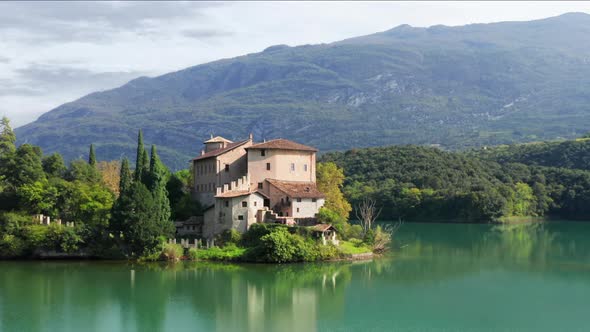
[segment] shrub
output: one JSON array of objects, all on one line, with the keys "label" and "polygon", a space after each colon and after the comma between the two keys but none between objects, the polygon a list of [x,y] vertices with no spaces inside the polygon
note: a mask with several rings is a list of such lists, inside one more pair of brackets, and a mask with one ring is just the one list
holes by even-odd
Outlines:
[{"label": "shrub", "polygon": [[232,228],[230,229],[225,230],[217,237],[217,242],[220,246],[224,246],[228,244],[235,244],[235,245],[239,244],[242,238],[242,237],[241,233],[236,230]]},{"label": "shrub", "polygon": [[199,250],[195,248],[190,248],[188,251],[188,255],[187,255],[190,260],[195,261],[198,259],[198,254]]},{"label": "shrub", "polygon": [[296,253],[297,249],[293,242],[292,235],[284,228],[278,228],[272,232],[263,236],[260,238],[263,250],[264,260],[268,262],[272,262],[283,263],[293,261]]},{"label": "shrub", "polygon": [[166,260],[170,260],[177,261],[183,256],[184,252],[184,250],[181,245],[177,244],[169,243],[165,243],[163,247],[161,254],[161,258]]},{"label": "shrub", "polygon": [[348,230],[347,228],[345,236],[343,236],[343,238],[348,239],[362,239],[363,237],[363,229],[361,225],[356,224],[354,225],[349,225]]},{"label": "shrub", "polygon": [[245,247],[256,247],[261,245],[261,238],[266,235],[271,233],[273,230],[281,228],[287,229],[285,225],[276,224],[254,223],[256,224],[251,225],[247,232],[242,235],[241,245]]},{"label": "shrub", "polygon": [[374,244],[375,238],[375,232],[373,229],[369,229],[365,234],[363,240],[363,242],[367,244],[372,246]]},{"label": "shrub", "polygon": [[23,240],[13,235],[9,234],[4,234],[0,239],[0,257],[11,258],[20,257],[24,255],[26,248],[26,246]]},{"label": "shrub", "polygon": [[6,213],[0,213],[0,230],[7,233],[14,234],[18,229],[27,225],[32,225],[33,223],[31,216],[12,212],[8,212]]},{"label": "shrub", "polygon": [[84,242],[75,228],[70,227],[66,227],[59,225],[51,225],[46,227],[47,229],[45,234],[45,238],[43,242],[43,247],[50,250],[54,250],[60,252],[69,253],[77,251],[79,249],[79,245]]},{"label": "shrub", "polygon": [[337,247],[335,246],[331,243],[330,243],[326,245],[319,245],[317,246],[318,252],[318,259],[321,260],[329,260],[337,258],[339,253]]},{"label": "shrub", "polygon": [[377,226],[374,233],[374,240],[372,244],[372,248],[373,252],[379,254],[389,250],[389,246],[391,242],[392,236],[392,234],[386,230],[382,230],[381,226]]}]

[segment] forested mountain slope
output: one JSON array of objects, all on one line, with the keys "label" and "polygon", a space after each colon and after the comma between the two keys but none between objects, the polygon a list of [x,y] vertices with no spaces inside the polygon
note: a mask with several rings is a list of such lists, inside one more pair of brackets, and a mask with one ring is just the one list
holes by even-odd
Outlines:
[{"label": "forested mountain slope", "polygon": [[53,109],[34,122],[16,129],[20,141],[39,145],[48,153],[59,151],[69,160],[82,155],[90,143],[95,143],[100,159],[116,159],[132,153],[137,130],[143,128],[147,143],[158,144],[163,159],[172,169],[185,168],[189,159],[200,152],[202,140],[212,133],[234,139],[244,138],[252,131],[257,139],[284,137],[319,147],[322,151],[405,143],[420,144],[438,144],[448,149],[579,136],[590,128],[590,42],[590,14],[571,13],[543,20],[470,25],[457,27],[435,26],[428,28],[415,28],[405,25],[383,32],[328,44],[297,46],[273,46],[262,52],[200,65],[153,78],[141,77],[113,90],[94,93]]}]

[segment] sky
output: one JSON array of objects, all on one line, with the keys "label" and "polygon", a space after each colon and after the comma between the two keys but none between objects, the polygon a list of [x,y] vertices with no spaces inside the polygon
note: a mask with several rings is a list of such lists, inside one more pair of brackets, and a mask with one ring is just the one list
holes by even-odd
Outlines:
[{"label": "sky", "polygon": [[40,115],[64,103],[75,100],[89,93],[115,88],[139,76],[154,76],[219,59],[232,57],[260,51],[271,45],[284,44],[292,46],[307,44],[326,43],[387,30],[402,24],[423,27],[441,24],[454,26],[467,24],[506,21],[522,21],[555,16],[568,12],[590,12],[590,2],[425,2],[334,2],[273,2],[269,1],[251,2],[0,2],[0,115],[9,117],[14,128],[33,121]]}]

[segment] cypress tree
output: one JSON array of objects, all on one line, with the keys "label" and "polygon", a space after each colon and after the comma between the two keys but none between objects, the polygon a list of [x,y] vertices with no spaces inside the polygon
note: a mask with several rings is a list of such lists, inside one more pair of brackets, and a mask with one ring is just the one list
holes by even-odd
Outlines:
[{"label": "cypress tree", "polygon": [[140,161],[140,167],[141,169],[139,179],[138,181],[142,182],[145,186],[149,188],[149,180],[150,175],[149,172],[149,157],[147,150],[144,150],[143,154],[142,152],[142,157]]},{"label": "cypress tree", "polygon": [[158,157],[155,145],[152,145],[151,150],[149,169],[148,183],[147,187],[151,192],[154,198],[157,222],[162,235],[171,235],[174,227],[170,220],[171,211],[170,204],[166,187],[167,177],[167,172],[164,166]]},{"label": "cypress tree", "polygon": [[129,166],[129,162],[127,158],[123,158],[121,165],[120,174],[119,191],[120,195],[123,195],[127,193],[132,184],[131,172],[130,171]]},{"label": "cypress tree", "polygon": [[89,165],[93,166],[94,168],[96,165],[96,158],[94,146],[92,143],[90,146],[89,155],[89,159],[88,161]]},{"label": "cypress tree", "polygon": [[136,156],[136,161],[134,177],[135,181],[138,182],[142,181],[144,166],[143,168],[146,151],[144,147],[142,130],[140,129],[138,133],[137,149]]}]

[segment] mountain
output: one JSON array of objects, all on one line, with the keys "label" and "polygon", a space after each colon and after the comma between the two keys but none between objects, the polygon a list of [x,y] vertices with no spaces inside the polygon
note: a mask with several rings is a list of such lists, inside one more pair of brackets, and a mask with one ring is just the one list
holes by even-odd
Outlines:
[{"label": "mountain", "polygon": [[449,149],[580,136],[590,128],[590,53],[590,14],[571,13],[542,20],[469,25],[456,27],[438,26],[419,28],[403,25],[387,31],[328,44],[291,47],[284,45],[271,46],[262,52],[203,64],[153,78],[141,77],[113,90],[93,93],[47,112],[36,121],[15,130],[20,141],[39,145],[47,152],[59,151],[69,160],[85,154],[89,144],[94,142],[100,159],[117,159],[124,155],[133,156],[137,129],[143,128],[146,142],[157,144],[162,158],[172,168],[185,168],[190,158],[199,154],[201,142],[212,134],[234,139],[245,138],[251,131],[257,139],[283,137],[318,147],[321,151],[405,143],[436,145]]}]

